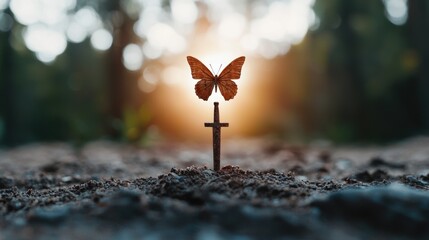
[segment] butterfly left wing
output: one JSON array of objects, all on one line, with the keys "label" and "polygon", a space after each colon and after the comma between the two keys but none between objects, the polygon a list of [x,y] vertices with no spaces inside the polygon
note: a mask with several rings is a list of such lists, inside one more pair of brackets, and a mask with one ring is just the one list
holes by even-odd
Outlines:
[{"label": "butterfly left wing", "polygon": [[195,79],[202,79],[213,80],[214,78],[213,74],[212,73],[202,62],[195,58],[191,56],[187,56],[187,60],[190,66],[191,70],[192,78]]},{"label": "butterfly left wing", "polygon": [[207,101],[211,94],[213,90],[214,86],[214,77],[212,73],[202,62],[195,58],[191,56],[187,56],[187,60],[190,66],[191,70],[192,78],[195,79],[201,79],[195,86],[195,91],[197,96],[202,99],[206,101]]},{"label": "butterfly left wing", "polygon": [[237,93],[238,88],[235,82],[231,81],[233,79],[239,79],[241,75],[241,70],[245,60],[245,56],[240,56],[242,57],[237,58],[230,63],[221,73],[219,76],[218,81],[218,86],[223,97],[227,101],[234,98],[234,97]]},{"label": "butterfly left wing", "polygon": [[198,81],[196,85],[195,86],[195,91],[198,97],[206,101],[207,101],[211,94],[213,90],[214,86],[214,81],[210,80],[203,79],[199,81]]}]

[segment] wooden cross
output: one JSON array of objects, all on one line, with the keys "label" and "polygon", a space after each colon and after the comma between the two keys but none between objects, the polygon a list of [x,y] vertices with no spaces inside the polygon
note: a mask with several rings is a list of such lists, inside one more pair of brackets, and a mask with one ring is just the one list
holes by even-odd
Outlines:
[{"label": "wooden cross", "polygon": [[219,104],[218,102],[214,102],[214,122],[212,123],[205,123],[204,126],[207,127],[212,127],[213,135],[213,164],[215,172],[220,170],[220,159],[221,139],[221,127],[228,127],[230,123],[220,123],[219,120]]}]

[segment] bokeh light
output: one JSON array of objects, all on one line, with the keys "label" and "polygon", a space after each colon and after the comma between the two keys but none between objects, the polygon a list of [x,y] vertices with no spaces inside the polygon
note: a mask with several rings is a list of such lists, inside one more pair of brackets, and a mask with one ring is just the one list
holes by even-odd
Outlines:
[{"label": "bokeh light", "polygon": [[27,0],[11,0],[10,5],[11,10],[12,10],[15,15],[15,19],[22,24],[27,25],[35,23],[38,21],[41,13],[41,8],[40,3],[36,0],[37,1]]},{"label": "bokeh light", "polygon": [[68,11],[72,9],[76,6],[76,0],[64,0],[60,1],[54,0],[10,0],[10,7],[14,14],[18,22],[24,25],[28,25],[40,22],[53,25],[65,20]]},{"label": "bokeh light", "polygon": [[83,41],[84,41],[87,36],[87,33],[85,28],[78,23],[74,21],[72,21],[69,25],[66,31],[66,34],[69,41],[75,43],[79,43]]},{"label": "bokeh light", "polygon": [[181,36],[170,26],[166,24],[162,23],[157,23],[150,27],[148,31],[147,39],[149,44],[154,48],[162,51],[168,53],[179,53],[184,51],[186,47],[186,43],[185,39]]},{"label": "bokeh light", "polygon": [[124,48],[123,52],[123,56],[122,60],[124,65],[128,70],[135,71],[140,69],[143,63],[143,55],[141,49],[141,47],[135,44],[129,44]]},{"label": "bokeh light", "polygon": [[0,31],[6,32],[11,30],[14,22],[13,18],[12,18],[9,14],[0,12]]},{"label": "bokeh light", "polygon": [[388,18],[393,24],[398,25],[403,25],[406,21],[408,16],[407,9],[407,0],[384,0],[384,3],[386,7],[386,14]]},{"label": "bokeh light", "polygon": [[[206,34],[217,40],[218,44],[228,45],[232,41],[237,41],[236,47],[247,54],[259,55],[266,58],[272,58],[287,53],[291,44],[297,44],[302,40],[309,28],[317,22],[313,9],[314,1],[309,0],[303,1],[298,0],[284,1],[261,1],[249,3],[241,1],[205,1],[199,2],[191,0],[171,1],[170,8],[165,8],[157,1],[142,1],[121,1],[121,6],[132,15],[138,15],[133,28],[135,33],[144,40],[142,47],[143,55],[149,59],[157,59],[163,56],[173,56],[190,50],[189,42],[199,34],[201,22],[206,18],[210,23],[205,28]],[[81,43],[89,36],[91,36],[91,42],[96,50],[106,50],[110,48],[110,33],[105,27],[97,11],[90,5],[84,6],[78,9],[76,0],[57,1],[53,0],[10,0],[10,7],[17,21],[21,24],[29,28],[33,25],[42,24],[53,31],[66,36],[68,41],[75,43]],[[7,16],[3,14],[2,29],[7,29],[11,24]],[[244,12],[247,6],[251,7],[252,11]],[[3,1],[2,5],[7,6],[7,1]],[[76,8],[76,12],[70,11]],[[43,55],[47,53],[39,53]]]},{"label": "bokeh light", "polygon": [[3,10],[7,8],[9,3],[9,0],[0,0],[0,10]]},{"label": "bokeh light", "polygon": [[143,72],[143,75],[139,78],[138,83],[139,88],[142,92],[147,93],[153,92],[155,89],[159,81],[159,75],[160,69],[154,66],[150,67],[146,67]]},{"label": "bokeh light", "polygon": [[63,53],[67,45],[67,41],[64,35],[60,32],[46,26],[42,24],[35,24],[29,26],[24,31],[24,39],[27,47],[34,52],[36,52],[39,60],[43,62],[52,62],[59,54]]},{"label": "bokeh light", "polygon": [[171,1],[171,11],[172,17],[176,22],[187,24],[195,22],[198,16],[198,10],[196,5],[194,1],[192,0],[175,0]]},{"label": "bokeh light", "polygon": [[94,48],[101,51],[104,51],[110,48],[112,44],[113,40],[113,38],[109,31],[108,31],[104,29],[97,29],[91,36],[91,43]]},{"label": "bokeh light", "polygon": [[81,9],[77,11],[75,15],[73,17],[73,22],[74,20],[77,24],[78,23],[85,28],[88,33],[92,32],[101,27],[101,22],[100,18],[97,13],[93,8],[88,6]]}]

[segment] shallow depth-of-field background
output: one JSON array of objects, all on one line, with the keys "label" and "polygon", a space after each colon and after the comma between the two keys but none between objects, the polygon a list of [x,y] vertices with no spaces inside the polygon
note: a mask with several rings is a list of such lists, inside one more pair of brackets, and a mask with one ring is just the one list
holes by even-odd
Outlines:
[{"label": "shallow depth-of-field background", "polygon": [[[422,0],[328,0],[254,0],[250,1],[202,0],[153,1],[149,0],[0,0],[0,239],[324,239],[428,239],[429,205],[429,2]],[[225,102],[219,93],[214,93],[207,102],[197,98],[186,56],[194,56],[216,71],[238,56],[246,56],[236,98]],[[213,120],[213,104],[219,101],[220,121],[229,123],[229,127],[222,128],[221,171],[212,171],[212,130],[203,124]]]}]

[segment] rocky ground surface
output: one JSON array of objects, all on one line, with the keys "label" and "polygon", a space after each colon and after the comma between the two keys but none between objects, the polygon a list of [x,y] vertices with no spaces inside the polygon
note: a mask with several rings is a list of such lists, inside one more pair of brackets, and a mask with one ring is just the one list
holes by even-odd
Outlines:
[{"label": "rocky ground surface", "polygon": [[0,239],[312,239],[429,239],[429,138],[421,137],[382,147],[337,147],[321,142],[305,146],[291,145],[280,142],[263,140],[239,140],[225,142],[223,146],[222,169],[218,172],[211,170],[211,146],[194,146],[163,143],[144,148],[108,142],[93,142],[77,148],[65,143],[28,145],[0,151]]}]

